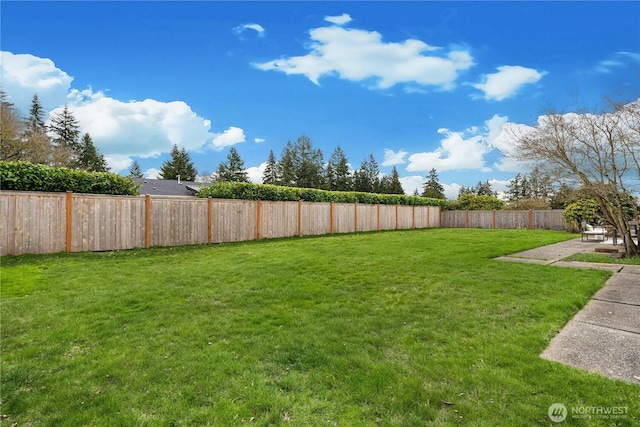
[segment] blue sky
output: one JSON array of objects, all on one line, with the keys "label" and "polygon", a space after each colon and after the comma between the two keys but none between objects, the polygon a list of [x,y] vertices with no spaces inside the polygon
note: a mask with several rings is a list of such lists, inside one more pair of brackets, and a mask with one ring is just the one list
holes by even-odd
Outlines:
[{"label": "blue sky", "polygon": [[1,83],[13,102],[26,116],[32,96],[37,93],[48,111],[54,112],[66,103],[108,161],[113,171],[126,174],[134,159],[151,175],[160,167],[174,143],[188,150],[199,172],[213,172],[233,145],[241,155],[252,178],[258,181],[271,149],[278,159],[286,142],[306,133],[327,159],[336,147],[341,146],[354,170],[372,153],[386,174],[396,166],[407,194],[421,186],[429,169],[436,168],[449,197],[455,198],[460,185],[470,186],[488,179],[499,192],[523,167],[502,154],[509,149],[501,133],[506,123],[533,125],[546,107],[571,110],[577,100],[585,106],[598,106],[604,95],[637,96],[640,86],[640,2],[467,2],[271,1],[127,2],[1,2]]}]

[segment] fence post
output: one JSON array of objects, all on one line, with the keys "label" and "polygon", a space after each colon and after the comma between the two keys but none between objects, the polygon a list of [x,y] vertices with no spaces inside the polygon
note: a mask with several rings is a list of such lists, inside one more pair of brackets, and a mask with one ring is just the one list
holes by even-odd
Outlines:
[{"label": "fence post", "polygon": [[72,210],[73,206],[72,197],[72,192],[67,190],[66,195],[66,252],[72,252]]},{"label": "fence post", "polygon": [[300,199],[298,202],[298,220],[297,225],[298,231],[297,233],[299,237],[302,236],[302,202]]},{"label": "fence post", "polygon": [[492,228],[494,229],[496,228],[497,220],[496,215],[496,210],[493,210],[492,215]]},{"label": "fence post", "polygon": [[213,214],[212,210],[213,208],[213,204],[212,197],[210,196],[208,197],[207,214],[207,244],[211,244],[212,242],[212,222]]},{"label": "fence post", "polygon": [[257,222],[256,226],[257,240],[261,239],[261,222],[262,216],[261,205],[261,201],[262,200],[258,199],[256,205],[257,215]]},{"label": "fence post", "polygon": [[334,234],[334,202],[330,202],[330,234]]},{"label": "fence post", "polygon": [[469,212],[467,209],[465,212],[465,228],[469,228]]},{"label": "fence post", "polygon": [[354,232],[358,233],[358,202],[355,202],[354,205]]},{"label": "fence post", "polygon": [[416,228],[415,217],[415,205],[412,205],[412,228],[414,229]]},{"label": "fence post", "polygon": [[380,214],[381,216],[380,210],[381,208],[379,202],[377,205],[377,231],[380,231],[381,227]]},{"label": "fence post", "polygon": [[150,195],[146,194],[145,197],[145,248],[150,248],[151,244],[151,200]]},{"label": "fence post", "polygon": [[395,229],[397,230],[399,226],[399,206],[397,203],[395,206]]},{"label": "fence post", "polygon": [[532,230],[533,228],[533,211],[531,208],[529,211],[529,229]]}]

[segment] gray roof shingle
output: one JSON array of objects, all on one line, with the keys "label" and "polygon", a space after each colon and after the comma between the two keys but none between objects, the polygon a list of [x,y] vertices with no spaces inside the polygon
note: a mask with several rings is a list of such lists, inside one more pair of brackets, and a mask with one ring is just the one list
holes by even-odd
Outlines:
[{"label": "gray roof shingle", "polygon": [[203,184],[187,181],[167,180],[143,178],[134,178],[134,182],[141,185],[139,192],[142,195],[161,195],[184,196],[194,196]]}]

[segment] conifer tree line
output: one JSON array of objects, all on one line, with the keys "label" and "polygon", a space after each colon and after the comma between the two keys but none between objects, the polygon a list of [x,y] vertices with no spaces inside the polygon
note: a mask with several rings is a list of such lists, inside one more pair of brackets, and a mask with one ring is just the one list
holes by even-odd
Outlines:
[{"label": "conifer tree line", "polygon": [[26,161],[37,164],[100,172],[105,172],[109,170],[105,158],[99,151],[88,133],[81,136],[79,123],[66,104],[61,113],[55,113],[51,119],[50,124],[46,126],[45,119],[46,113],[36,93],[33,97],[28,117],[23,119],[13,104],[9,102],[7,95],[0,87],[0,160],[7,161]]},{"label": "conifer tree line", "polygon": [[[334,191],[352,191],[394,194],[404,194],[397,170],[394,166],[391,175],[380,176],[379,166],[372,154],[362,161],[359,169],[352,172],[345,153],[340,146],[336,147],[326,163],[322,151],[314,147],[311,138],[303,134],[294,142],[288,141],[283,149],[279,161],[271,149],[262,178],[262,183],[281,186],[322,189]],[[244,168],[244,163],[236,150],[232,147],[226,160],[220,164],[217,170],[212,177],[212,182],[227,182],[231,181],[248,182],[248,177]]]}]

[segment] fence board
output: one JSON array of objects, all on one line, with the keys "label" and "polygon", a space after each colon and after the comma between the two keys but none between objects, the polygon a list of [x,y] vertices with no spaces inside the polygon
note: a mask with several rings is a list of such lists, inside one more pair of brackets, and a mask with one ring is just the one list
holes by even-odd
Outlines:
[{"label": "fence board", "polygon": [[298,204],[295,202],[283,202],[263,201],[261,204],[261,238],[276,238],[297,236],[298,231]]},{"label": "fence board", "polygon": [[29,253],[35,254],[59,252],[65,250],[66,198],[65,193],[13,192],[2,191],[0,195],[0,255],[15,255]]},{"label": "fence board", "polygon": [[[535,210],[531,211],[501,210],[495,211],[445,211],[441,212],[442,220],[442,227],[447,228],[488,228],[509,229],[528,229],[532,225],[532,229],[543,229],[566,230],[566,223],[562,214],[562,210]],[[532,224],[530,224],[530,218],[532,218]]]}]

